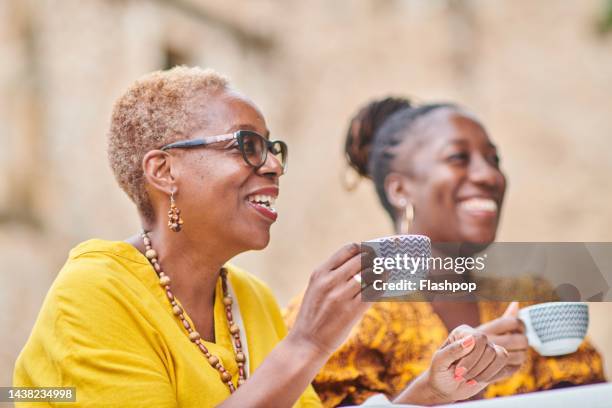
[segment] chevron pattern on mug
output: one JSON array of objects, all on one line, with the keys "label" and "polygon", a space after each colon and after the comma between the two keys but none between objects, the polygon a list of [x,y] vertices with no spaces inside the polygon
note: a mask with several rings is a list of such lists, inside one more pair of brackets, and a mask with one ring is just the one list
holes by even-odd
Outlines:
[{"label": "chevron pattern on mug", "polygon": [[586,304],[555,304],[545,309],[541,308],[533,309],[529,311],[530,318],[534,329],[542,342],[566,338],[584,338],[587,332],[589,320],[588,312],[588,308]]},{"label": "chevron pattern on mug", "polygon": [[391,258],[395,259],[399,256],[402,262],[400,262],[403,267],[386,268],[387,276],[386,282],[398,282],[404,279],[411,280],[416,280],[425,277],[428,271],[427,266],[427,261],[431,256],[431,241],[427,236],[421,235],[395,235],[366,241],[363,244],[370,247],[378,258]]},{"label": "chevron pattern on mug", "polygon": [[576,351],[586,335],[589,323],[588,304],[580,302],[551,302],[538,304],[522,309],[519,314],[519,318],[524,322],[529,343],[537,351],[542,355],[549,356],[568,354]]}]

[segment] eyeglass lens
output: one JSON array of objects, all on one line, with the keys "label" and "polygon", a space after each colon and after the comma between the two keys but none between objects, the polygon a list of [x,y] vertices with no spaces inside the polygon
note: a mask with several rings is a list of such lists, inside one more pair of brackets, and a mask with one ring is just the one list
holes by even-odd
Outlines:
[{"label": "eyeglass lens", "polygon": [[[261,136],[253,133],[244,133],[242,137],[242,148],[245,159],[247,163],[254,167],[260,167],[266,159],[267,153],[267,140]],[[284,169],[286,157],[286,150],[283,144],[277,141],[270,148],[270,152],[279,162]]]}]

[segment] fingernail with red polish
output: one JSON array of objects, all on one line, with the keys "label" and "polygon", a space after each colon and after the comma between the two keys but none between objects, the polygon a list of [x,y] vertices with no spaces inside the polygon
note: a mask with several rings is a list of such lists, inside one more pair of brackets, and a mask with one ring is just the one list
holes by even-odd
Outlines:
[{"label": "fingernail with red polish", "polygon": [[474,337],[470,335],[471,336],[469,336],[463,340],[461,344],[463,348],[467,348],[473,345],[475,341]]},{"label": "fingernail with red polish", "polygon": [[477,384],[477,381],[473,379],[469,379],[471,380],[467,381],[467,385],[468,385],[472,386]]},{"label": "fingernail with red polish", "polygon": [[463,377],[459,376],[454,376],[454,380],[457,382],[459,382],[463,380]]},{"label": "fingernail with red polish", "polygon": [[463,377],[467,370],[465,367],[457,367],[455,370],[455,374],[454,372],[455,377]]}]

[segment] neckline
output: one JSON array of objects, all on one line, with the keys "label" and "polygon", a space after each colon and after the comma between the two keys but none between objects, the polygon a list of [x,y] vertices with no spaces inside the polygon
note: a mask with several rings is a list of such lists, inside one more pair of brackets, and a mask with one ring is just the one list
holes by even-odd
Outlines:
[{"label": "neckline", "polygon": [[130,260],[140,264],[149,265],[150,264],[146,257],[135,247],[127,241],[109,240],[93,238],[79,244],[70,251],[69,258],[75,258],[86,253],[99,252],[107,252]]}]

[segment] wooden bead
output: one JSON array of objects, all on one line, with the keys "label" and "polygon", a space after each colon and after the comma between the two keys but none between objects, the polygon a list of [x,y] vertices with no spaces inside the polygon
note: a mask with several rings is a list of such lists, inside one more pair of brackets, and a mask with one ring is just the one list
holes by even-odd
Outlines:
[{"label": "wooden bead", "polygon": [[[222,381],[226,384],[232,394],[237,389],[232,382],[232,376],[222,365],[219,358],[211,354],[201,340],[201,336],[191,325],[184,315],[184,310],[178,304],[170,288],[171,279],[163,271],[158,261],[156,252],[151,246],[151,240],[145,231],[141,235],[146,248],[145,255],[158,274],[160,285],[165,291],[173,312],[180,320],[188,333],[189,340],[194,343],[204,355],[207,359],[210,365],[218,371]],[[233,299],[228,295],[227,276],[227,270],[221,267],[221,283],[224,296],[223,301],[225,306],[229,329],[235,343],[235,360],[238,367],[238,377],[237,386],[244,385],[246,377],[245,370],[246,356],[242,349],[240,338],[240,329],[233,321],[232,309]],[[171,209],[168,214],[170,220],[167,225],[177,232],[181,229],[183,221],[179,215],[180,211],[172,204]]]}]

